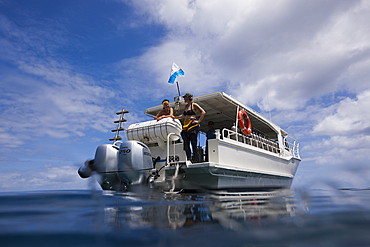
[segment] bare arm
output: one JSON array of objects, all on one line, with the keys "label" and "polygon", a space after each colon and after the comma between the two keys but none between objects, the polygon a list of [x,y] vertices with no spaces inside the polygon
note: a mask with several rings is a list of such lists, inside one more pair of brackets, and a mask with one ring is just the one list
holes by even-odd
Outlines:
[{"label": "bare arm", "polygon": [[161,115],[162,117],[162,114],[163,110],[160,110],[156,116],[155,118],[154,116],[154,120],[160,120],[158,119]]},{"label": "bare arm", "polygon": [[203,119],[206,113],[197,103],[193,103],[193,107],[194,105],[197,111],[199,110],[201,113],[201,115],[198,120],[194,120],[198,123],[200,123]]},{"label": "bare arm", "polygon": [[184,115],[182,114],[178,116],[172,116],[173,119],[180,119],[184,118]]},{"label": "bare arm", "polygon": [[170,108],[170,112],[169,115],[164,115],[163,113],[160,115],[159,115],[163,110],[160,111],[154,119],[156,120],[160,120],[164,118],[171,117],[173,116],[173,110],[174,109]]}]

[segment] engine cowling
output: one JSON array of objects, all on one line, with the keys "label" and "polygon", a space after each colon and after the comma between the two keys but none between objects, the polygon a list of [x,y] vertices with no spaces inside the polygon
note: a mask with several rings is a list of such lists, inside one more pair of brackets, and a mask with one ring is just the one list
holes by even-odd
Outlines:
[{"label": "engine cowling", "polygon": [[124,141],[118,150],[118,147],[110,144],[104,144],[99,146],[96,151],[94,160],[86,161],[84,165],[77,171],[82,178],[90,177],[95,170],[100,176],[99,183],[103,190],[122,190],[131,185],[140,184],[145,184],[153,167],[152,156],[149,148],[144,144],[138,141]]},{"label": "engine cowling", "polygon": [[150,172],[153,168],[152,158],[150,150],[146,145],[138,141],[126,141],[121,144],[119,151],[118,160],[118,174],[121,181],[128,185],[142,184],[146,182]]}]

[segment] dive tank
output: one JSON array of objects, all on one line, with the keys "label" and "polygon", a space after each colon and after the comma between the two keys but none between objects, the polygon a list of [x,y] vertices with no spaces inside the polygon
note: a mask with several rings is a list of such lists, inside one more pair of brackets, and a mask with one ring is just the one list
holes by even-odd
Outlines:
[{"label": "dive tank", "polygon": [[118,175],[122,182],[127,186],[138,184],[142,184],[146,182],[150,172],[153,169],[152,158],[150,150],[146,145],[138,141],[126,141],[121,144],[119,151],[118,160]]}]

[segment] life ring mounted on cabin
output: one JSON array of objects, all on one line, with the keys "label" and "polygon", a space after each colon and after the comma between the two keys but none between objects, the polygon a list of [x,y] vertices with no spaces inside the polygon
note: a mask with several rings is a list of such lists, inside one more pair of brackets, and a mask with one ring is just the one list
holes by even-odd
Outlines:
[{"label": "life ring mounted on cabin", "polygon": [[[238,122],[240,127],[242,131],[245,135],[250,135],[251,133],[251,123],[249,118],[247,114],[244,110],[240,110],[238,113]],[[245,122],[244,120],[248,121],[246,123],[247,126],[245,126]]]}]

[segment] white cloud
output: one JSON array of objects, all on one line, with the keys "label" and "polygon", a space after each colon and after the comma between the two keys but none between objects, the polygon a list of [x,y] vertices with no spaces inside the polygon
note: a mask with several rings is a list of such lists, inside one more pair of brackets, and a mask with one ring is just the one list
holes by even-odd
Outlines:
[{"label": "white cloud", "polygon": [[[185,71],[185,77],[179,79],[182,91],[191,91],[195,94],[212,92],[221,88],[249,105],[256,105],[265,113],[270,109],[273,113],[273,119],[304,140],[303,150],[310,159],[320,163],[346,161],[355,154],[359,157],[356,150],[364,150],[354,143],[350,134],[342,134],[356,132],[361,141],[369,144],[366,135],[369,111],[366,107],[370,76],[368,68],[370,57],[370,14],[370,5],[368,1],[311,1],[301,2],[284,0],[280,1],[196,1],[182,2],[174,12],[181,10],[175,21],[170,11],[173,10],[172,2],[160,1],[132,2],[139,12],[149,15],[148,19],[166,27],[168,31],[161,44],[150,48],[142,56],[122,62],[126,64],[144,64],[143,68],[149,68],[154,78],[159,78],[157,95],[169,94],[176,91],[166,85],[167,75],[163,73],[173,61],[180,65]],[[338,101],[337,93],[346,94],[358,95],[356,99],[346,98]],[[342,144],[358,146],[351,155]]]},{"label": "white cloud", "polygon": [[[180,86],[186,91],[191,91],[196,94],[210,92],[223,88],[236,97],[249,104],[258,104],[262,109],[268,110],[267,86],[271,110],[300,109],[311,99],[343,89],[357,92],[367,87],[361,78],[354,78],[354,70],[361,70],[366,73],[364,69],[370,58],[367,52],[370,45],[369,28],[370,15],[364,14],[370,10],[369,4],[365,1],[311,1],[307,2],[285,1],[242,1],[182,1],[175,7],[172,1],[136,1],[132,3],[139,12],[149,15],[149,19],[167,27],[168,33],[161,44],[151,48],[141,56],[123,62],[127,64],[143,64],[143,68],[149,69],[152,78],[159,78],[157,82],[160,92],[169,91],[165,84],[168,75],[163,74],[174,60],[185,70],[186,74],[180,81]],[[171,13],[176,13],[180,11],[175,21]],[[350,82],[344,78],[353,78]]]},{"label": "white cloud", "polygon": [[[30,76],[4,76],[3,81],[6,85],[3,91],[6,95],[7,99],[1,101],[8,106],[0,114],[2,121],[2,131],[15,131],[17,134],[27,132],[36,135],[42,135],[47,134],[54,137],[61,138],[71,136],[79,136],[84,135],[82,131],[91,128],[99,130],[106,130],[108,121],[111,118],[106,114],[107,107],[104,103],[114,96],[114,93],[100,86],[94,85],[94,82],[88,78],[82,78],[78,75],[71,75],[68,70],[61,69],[55,70],[50,67],[46,66],[42,69],[47,73],[55,72],[66,78],[55,77],[51,79],[46,79],[47,75],[42,75],[38,69],[39,79],[35,79]],[[62,79],[68,81],[68,83],[61,83]]]},{"label": "white cloud", "polygon": [[346,98],[326,108],[316,108],[316,112],[308,115],[312,127],[312,131],[307,131],[310,137],[310,142],[305,145],[301,151],[307,155],[312,160],[319,164],[349,165],[364,166],[368,166],[368,159],[367,155],[370,151],[370,112],[369,108],[370,102],[370,89],[358,94],[355,99]]},{"label": "white cloud", "polygon": [[[4,106],[0,114],[2,121],[1,135],[10,135],[14,138],[1,138],[0,144],[7,146],[20,146],[24,141],[33,137],[46,135],[55,138],[64,138],[74,136],[84,136],[87,129],[94,129],[106,132],[110,125],[111,115],[106,113],[115,111],[107,102],[116,95],[112,90],[98,83],[92,77],[77,72],[62,58],[57,56],[56,50],[69,44],[70,40],[66,38],[67,34],[64,29],[55,23],[47,24],[40,24],[32,20],[35,24],[30,28],[20,27],[0,14],[0,29],[7,40],[2,42],[7,44],[7,53],[2,53],[0,57],[4,62],[0,88],[2,96],[0,102]],[[11,53],[13,58],[9,58]]]},{"label": "white cloud", "polygon": [[78,174],[76,166],[65,166],[57,167],[49,166],[45,166],[39,170],[13,171],[2,171],[0,174],[0,191],[21,191],[44,190],[76,190],[93,189],[95,185],[87,179],[81,179]]},{"label": "white cloud", "polygon": [[347,98],[341,101],[335,105],[336,111],[334,114],[328,116],[324,116],[322,120],[318,124],[314,126],[313,130],[313,134],[325,135],[334,136],[343,136],[352,137],[360,135],[370,135],[370,89],[357,95],[356,99]]},{"label": "white cloud", "polygon": [[192,8],[192,4],[187,0],[172,1],[170,0],[163,0],[155,1],[145,0],[143,1],[131,1],[131,4],[135,6],[138,14],[146,14],[149,21],[153,21],[159,23],[168,27],[168,28],[180,31],[190,23],[193,18],[194,12],[196,12]]},{"label": "white cloud", "polygon": [[[68,60],[63,50],[72,46],[82,47],[61,23],[56,21],[39,22],[31,18],[27,25],[19,25],[0,14],[0,61],[3,65],[1,77],[0,145],[10,148],[20,147],[34,139],[44,135],[54,138],[80,138],[92,130],[105,131],[111,127],[117,100],[130,110],[129,123],[145,119],[141,112],[148,102],[152,104],[177,93],[176,87],[167,84],[171,63],[175,62],[185,70],[185,77],[179,78],[181,92],[190,91],[196,95],[222,90],[250,105],[257,106],[265,113],[271,109],[274,121],[303,143],[302,154],[317,163],[328,163],[349,162],[354,156],[359,163],[368,160],[364,153],[368,153],[369,139],[369,106],[370,52],[370,1],[352,0],[304,1],[284,0],[196,1],[146,0],[130,2],[141,19],[132,21],[131,29],[138,28],[149,23],[165,28],[165,35],[154,42],[155,46],[144,48],[141,55],[123,60],[115,65],[113,73],[119,71],[120,75],[112,79],[104,79],[109,85],[103,85],[100,78],[87,75],[80,68]],[[113,84],[118,85],[115,92],[109,87]],[[42,176],[35,175],[35,181],[40,182]],[[338,100],[337,93],[344,95],[344,99]]]}]

